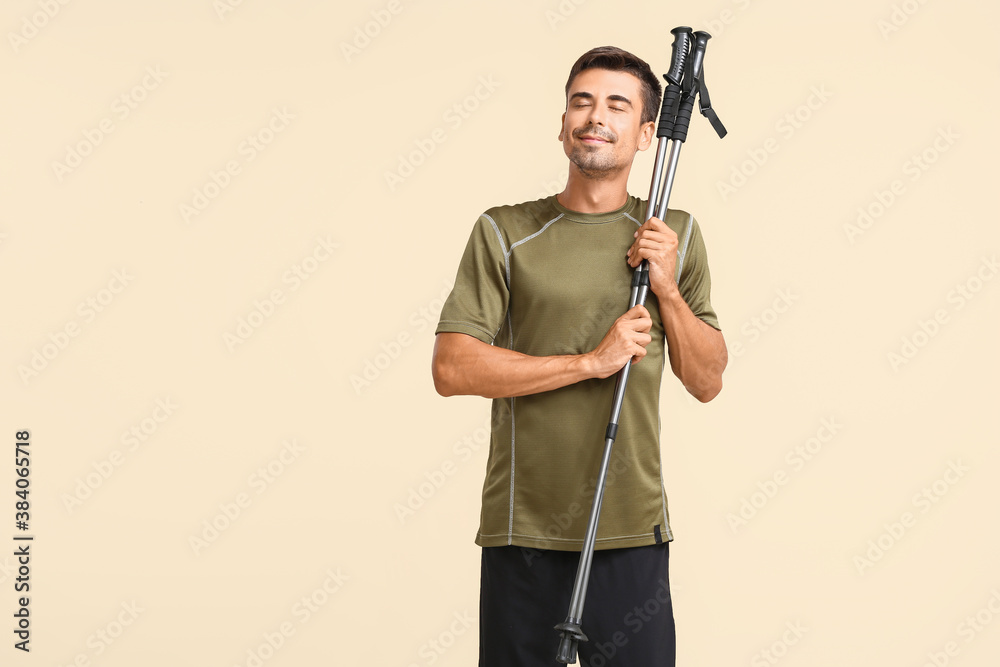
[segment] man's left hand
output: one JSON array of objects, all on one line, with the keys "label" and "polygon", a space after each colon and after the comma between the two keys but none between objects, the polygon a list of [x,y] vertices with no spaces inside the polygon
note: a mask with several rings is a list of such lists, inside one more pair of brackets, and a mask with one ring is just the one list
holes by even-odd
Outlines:
[{"label": "man's left hand", "polygon": [[649,270],[650,288],[660,300],[677,291],[675,276],[678,241],[676,233],[657,217],[652,217],[636,230],[634,242],[627,252],[627,263],[636,269],[644,258],[649,261]]}]

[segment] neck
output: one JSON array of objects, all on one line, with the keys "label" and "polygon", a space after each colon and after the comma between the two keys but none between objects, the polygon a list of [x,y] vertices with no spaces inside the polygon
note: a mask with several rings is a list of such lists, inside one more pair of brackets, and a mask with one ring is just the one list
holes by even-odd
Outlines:
[{"label": "neck", "polygon": [[571,210],[583,213],[604,213],[618,209],[626,203],[628,196],[627,187],[628,169],[601,177],[584,174],[577,165],[571,163],[567,184],[564,190],[556,196],[558,203]]}]

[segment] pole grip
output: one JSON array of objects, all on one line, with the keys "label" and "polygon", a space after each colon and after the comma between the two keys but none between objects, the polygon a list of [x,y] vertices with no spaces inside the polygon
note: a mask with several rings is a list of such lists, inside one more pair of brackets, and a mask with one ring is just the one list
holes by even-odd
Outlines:
[{"label": "pole grip", "polygon": [[671,139],[673,133],[679,106],[681,95],[681,87],[669,82],[664,93],[663,102],[660,119],[657,129],[657,137]]},{"label": "pole grip", "polygon": [[657,138],[670,138],[672,134],[681,94],[681,85],[691,43],[691,28],[684,26],[678,26],[671,31],[674,36],[670,69],[664,76],[667,82],[662,101],[660,119],[657,129]]},{"label": "pole grip", "polygon": [[670,31],[674,36],[674,41],[672,45],[672,52],[670,68],[667,74],[664,75],[668,82],[679,86],[681,83],[692,37],[691,28],[686,26],[678,26]]},{"label": "pole grip", "polygon": [[699,84],[705,51],[708,40],[712,37],[708,32],[698,31],[693,34],[694,40],[691,48],[690,61],[685,72],[682,88],[682,96],[671,136],[673,140],[682,142],[686,140],[691,116],[693,112],[695,100],[699,91]]}]

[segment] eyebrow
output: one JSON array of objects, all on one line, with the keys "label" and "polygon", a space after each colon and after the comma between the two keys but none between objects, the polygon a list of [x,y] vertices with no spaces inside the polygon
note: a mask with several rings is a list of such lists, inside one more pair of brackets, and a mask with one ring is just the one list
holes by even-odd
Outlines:
[{"label": "eyebrow", "polygon": [[[616,94],[610,94],[607,99],[615,101],[619,101],[632,106],[630,99],[622,95]],[[588,92],[581,91],[573,93],[570,97],[570,101],[576,98],[594,99],[594,95]]]}]

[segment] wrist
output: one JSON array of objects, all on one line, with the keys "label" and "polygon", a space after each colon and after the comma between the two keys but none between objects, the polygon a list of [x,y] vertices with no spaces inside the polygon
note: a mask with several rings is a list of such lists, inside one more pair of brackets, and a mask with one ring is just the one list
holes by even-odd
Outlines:
[{"label": "wrist", "polygon": [[674,309],[685,307],[686,303],[683,298],[675,281],[670,281],[669,284],[661,288],[662,294],[659,292],[654,292],[656,295],[661,308]]},{"label": "wrist", "polygon": [[569,365],[574,376],[578,376],[579,380],[590,379],[596,376],[593,352],[588,352],[573,356]]}]

